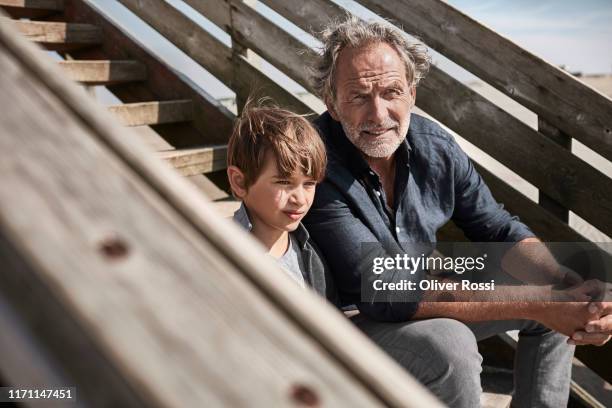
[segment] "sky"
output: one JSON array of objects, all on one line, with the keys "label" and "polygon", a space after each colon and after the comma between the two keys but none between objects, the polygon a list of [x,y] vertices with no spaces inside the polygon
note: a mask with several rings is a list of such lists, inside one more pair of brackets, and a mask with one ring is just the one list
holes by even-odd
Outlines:
[{"label": "sky", "polygon": [[[567,65],[572,72],[579,71],[586,74],[601,73],[612,73],[612,0],[584,0],[580,2],[567,0],[447,0],[448,3],[531,52],[555,65]],[[171,62],[176,68],[194,79],[213,96],[218,98],[231,97],[233,93],[226,88],[152,30],[143,24],[115,0],[90,0],[141,38],[166,60]],[[260,3],[255,2],[255,9],[309,45],[317,45],[314,39]],[[229,36],[179,0],[166,0],[176,7],[229,45]],[[433,51],[434,63],[462,81],[475,79],[470,74]],[[365,18],[374,18],[352,0],[333,0],[339,4]],[[303,91],[300,86],[286,79],[281,81],[282,85],[295,92]],[[261,68],[269,75],[274,69],[263,63]]]},{"label": "sky", "polygon": [[586,73],[612,73],[612,0],[490,0],[481,1],[471,0],[448,0],[447,2],[473,18],[502,34],[524,48],[555,65],[568,65],[571,70]]}]

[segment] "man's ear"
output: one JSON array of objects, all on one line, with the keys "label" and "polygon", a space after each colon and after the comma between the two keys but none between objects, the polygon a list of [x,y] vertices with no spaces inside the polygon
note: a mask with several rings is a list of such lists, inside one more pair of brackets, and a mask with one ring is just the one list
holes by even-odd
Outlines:
[{"label": "man's ear", "polygon": [[326,105],[327,109],[330,114],[330,115],[334,120],[339,122],[340,121],[339,116],[336,110],[335,105],[329,98],[326,98]]},{"label": "man's ear", "polygon": [[416,100],[416,85],[412,85],[409,91],[411,96],[412,104],[414,107]]},{"label": "man's ear", "polygon": [[235,166],[228,166],[227,170],[227,174],[230,185],[232,190],[237,198],[241,199],[247,194],[246,179],[243,172],[239,168]]}]

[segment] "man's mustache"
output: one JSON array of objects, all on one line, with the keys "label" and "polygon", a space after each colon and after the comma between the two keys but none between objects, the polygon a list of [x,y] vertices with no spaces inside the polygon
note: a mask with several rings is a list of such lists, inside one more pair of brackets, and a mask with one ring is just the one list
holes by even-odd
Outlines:
[{"label": "man's mustache", "polygon": [[388,118],[381,123],[376,124],[371,122],[367,122],[359,125],[356,130],[360,132],[363,131],[371,131],[376,130],[387,129],[397,127],[399,127],[399,122],[393,120]]}]

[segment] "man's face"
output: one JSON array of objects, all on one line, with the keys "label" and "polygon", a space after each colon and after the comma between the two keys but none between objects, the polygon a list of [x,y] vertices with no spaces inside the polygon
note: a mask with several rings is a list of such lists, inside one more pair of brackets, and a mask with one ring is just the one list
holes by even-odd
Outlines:
[{"label": "man's face", "polygon": [[265,164],[255,183],[251,185],[241,198],[249,210],[252,222],[259,229],[271,231],[294,231],[297,227],[312,205],[317,183],[313,178],[297,172],[288,177],[279,176],[275,158],[272,153],[268,152],[265,157]]},{"label": "man's face", "polygon": [[410,120],[410,112],[415,102],[415,87],[409,85],[406,76],[405,66],[400,57],[393,47],[385,43],[374,43],[358,48],[344,48],[339,55],[335,74],[336,94],[335,100],[328,104],[328,109],[333,118],[341,123],[349,140],[367,156],[378,158],[390,157],[402,142],[407,134]]}]

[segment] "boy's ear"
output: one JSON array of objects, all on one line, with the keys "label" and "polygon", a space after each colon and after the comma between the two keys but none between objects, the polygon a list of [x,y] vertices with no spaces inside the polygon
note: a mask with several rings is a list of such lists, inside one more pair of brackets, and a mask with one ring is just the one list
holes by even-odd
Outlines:
[{"label": "boy's ear", "polygon": [[227,174],[230,185],[232,190],[237,197],[237,198],[242,199],[247,193],[246,183],[246,179],[242,171],[238,167],[234,166],[228,166],[227,170]]}]

